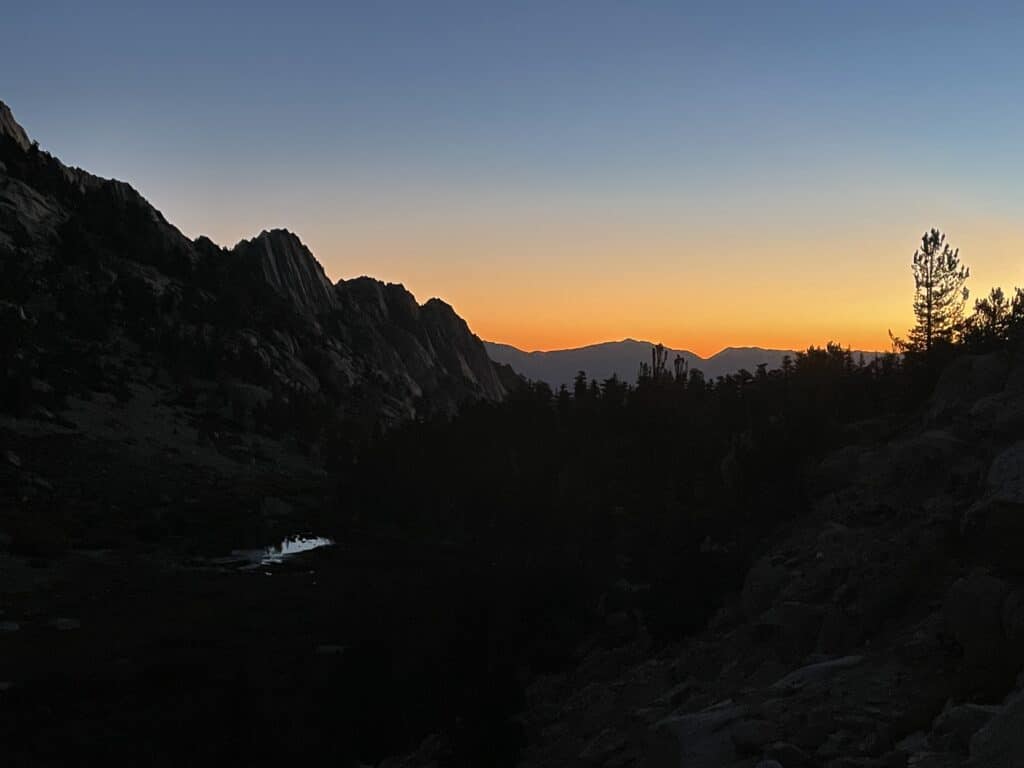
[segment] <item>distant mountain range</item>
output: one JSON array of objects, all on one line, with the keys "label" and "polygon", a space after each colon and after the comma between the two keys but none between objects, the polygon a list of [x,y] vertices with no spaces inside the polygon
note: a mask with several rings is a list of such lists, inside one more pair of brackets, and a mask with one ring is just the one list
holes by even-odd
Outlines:
[{"label": "distant mountain range", "polygon": [[[532,380],[545,381],[554,387],[571,384],[578,371],[584,370],[589,378],[603,380],[615,374],[621,379],[631,383],[635,381],[641,363],[651,361],[652,342],[629,339],[607,342],[571,349],[527,352],[510,345],[485,341],[484,345],[492,360],[509,366],[518,373]],[[772,369],[779,368],[785,355],[796,356],[795,350],[766,349],[757,347],[729,347],[705,359],[688,350],[668,349],[669,367],[677,356],[684,358],[690,369],[700,369],[709,380],[744,369],[753,372],[762,362]],[[877,353],[862,353],[871,357]]]}]

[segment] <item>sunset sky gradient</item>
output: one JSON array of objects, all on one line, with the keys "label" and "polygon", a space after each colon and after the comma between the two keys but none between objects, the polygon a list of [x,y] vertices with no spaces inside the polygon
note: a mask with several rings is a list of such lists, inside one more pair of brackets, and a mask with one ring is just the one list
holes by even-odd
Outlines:
[{"label": "sunset sky gradient", "polygon": [[942,227],[972,270],[972,293],[1024,284],[1024,153],[1020,147],[1024,114],[1024,6],[1012,3],[876,2],[587,2],[159,3],[60,3],[38,0],[4,8],[0,95],[35,139],[66,162],[130,182],[188,235],[206,234],[226,246],[272,226],[298,232],[335,280],[365,274],[404,284],[421,299],[442,296],[485,338],[529,349],[558,348],[632,336],[708,354],[730,345],[801,347],[833,340],[862,349],[888,349],[887,328],[902,334],[910,322],[910,255],[925,228]]}]

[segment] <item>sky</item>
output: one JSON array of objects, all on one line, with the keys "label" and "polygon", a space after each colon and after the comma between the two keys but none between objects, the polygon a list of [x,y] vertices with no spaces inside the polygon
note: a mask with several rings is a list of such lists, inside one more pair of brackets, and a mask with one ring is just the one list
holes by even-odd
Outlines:
[{"label": "sky", "polygon": [[366,274],[407,286],[421,302],[436,295],[451,303],[481,337],[530,349],[555,349],[633,336],[708,355],[730,345],[800,348],[833,340],[859,349],[888,349],[888,329],[901,334],[912,323],[910,258],[925,228],[941,227],[971,269],[973,295],[1024,284],[1024,157],[1019,139],[1024,118],[1024,4],[822,0],[818,2],[516,1],[315,3],[67,2],[3,2],[0,95],[39,144],[70,164],[130,182],[188,236],[204,234],[227,246],[271,227],[286,227],[301,236],[334,280]]}]

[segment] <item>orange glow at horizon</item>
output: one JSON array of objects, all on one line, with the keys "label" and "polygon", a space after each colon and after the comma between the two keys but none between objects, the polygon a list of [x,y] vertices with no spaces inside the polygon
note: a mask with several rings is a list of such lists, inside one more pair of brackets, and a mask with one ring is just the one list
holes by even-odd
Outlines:
[{"label": "orange glow at horizon", "polygon": [[189,199],[188,208],[170,211],[172,220],[188,221],[188,235],[207,234],[226,246],[269,227],[283,226],[298,234],[334,280],[365,275],[406,286],[421,303],[435,296],[451,304],[480,338],[532,351],[569,348],[628,338],[661,343],[706,357],[732,345],[802,350],[832,341],[855,350],[889,351],[889,330],[902,337],[913,322],[911,256],[926,228],[940,227],[971,270],[969,310],[993,286],[1024,287],[1024,234],[1015,213],[984,188],[920,188],[915,177],[892,181],[877,189],[854,175],[840,197],[813,193],[794,182],[785,198],[771,199],[764,191],[727,187],[704,199],[670,190],[642,201],[635,194],[585,200],[507,189],[471,200],[464,189],[453,199],[442,191],[391,195],[391,189],[367,183],[359,197],[332,195],[321,190],[286,221],[276,217],[274,199]]},{"label": "orange glow at horizon", "polygon": [[[396,259],[394,254],[416,250],[409,243],[367,243],[343,249],[369,254],[364,260],[323,258],[330,276],[366,274],[404,284],[422,302],[436,295],[451,304],[480,338],[532,351],[572,348],[628,338],[659,343],[707,357],[727,347],[751,346],[800,350],[832,341],[855,350],[890,351],[889,331],[902,336],[913,323],[910,257],[926,225],[878,230],[870,238],[858,232],[832,241],[811,236],[753,243],[740,239],[709,237],[687,252],[707,252],[678,259],[678,245],[648,241],[636,249],[643,256],[620,257],[620,242],[598,247],[585,241],[579,246],[585,257],[564,246],[559,259],[523,258],[510,241],[498,249],[467,241],[447,251],[445,260],[429,252],[414,261]],[[1009,291],[1024,281],[1024,237],[1010,221],[957,222],[947,232],[972,272],[967,310],[995,284]],[[314,252],[335,254],[342,249],[321,246]],[[477,248],[490,258],[477,260],[471,253]],[[538,253],[538,248],[526,245],[522,253]]]},{"label": "orange glow at horizon", "polygon": [[[492,321],[474,323],[467,317],[474,332],[483,339],[512,345],[524,351],[546,351],[577,348],[610,341],[619,341],[627,338],[663,344],[669,348],[690,351],[706,359],[728,347],[756,347],[802,351],[811,346],[823,346],[830,341],[855,350],[884,352],[892,348],[887,328],[859,328],[854,324],[840,324],[791,328],[756,327],[752,326],[694,328],[690,330],[675,330],[664,324],[645,324],[637,321],[629,332],[623,333],[619,326],[608,327],[604,330],[589,328],[558,328],[532,327]],[[892,329],[894,334],[903,335],[912,321],[908,314],[904,323]]]}]

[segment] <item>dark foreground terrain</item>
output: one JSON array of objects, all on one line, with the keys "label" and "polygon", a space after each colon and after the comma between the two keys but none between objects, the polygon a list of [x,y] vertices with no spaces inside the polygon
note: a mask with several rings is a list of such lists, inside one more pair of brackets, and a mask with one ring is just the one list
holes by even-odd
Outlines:
[{"label": "dark foreground terrain", "polygon": [[[1021,573],[1024,399],[1020,368],[995,355],[962,357],[946,371],[924,409],[892,434],[864,422],[854,439],[807,470],[811,507],[766,539],[740,588],[726,596],[707,628],[682,641],[654,642],[641,611],[612,612],[552,671],[501,668],[481,647],[501,642],[479,626],[480,606],[503,597],[486,591],[488,563],[473,564],[460,552],[366,536],[332,523],[334,483],[285,450],[265,443],[261,460],[202,444],[181,423],[177,446],[140,434],[116,441],[83,432],[95,402],[68,408],[59,425],[30,418],[3,419],[3,486],[14,491],[14,506],[5,510],[0,601],[0,732],[6,765],[268,761],[277,755],[295,760],[375,763],[404,747],[410,756],[388,765],[460,764],[753,766],[767,756],[786,766],[1017,766],[1022,752],[1024,705],[1017,676],[1024,653],[1024,604]],[[221,559],[233,550],[259,546],[300,531],[334,536],[338,544],[255,570]],[[679,584],[682,594],[715,584]],[[108,420],[129,406],[105,405]],[[171,409],[168,423],[187,414]]]},{"label": "dark foreground terrain", "polygon": [[[59,427],[29,419],[5,419],[0,427],[4,449],[0,478],[13,497],[5,501],[0,546],[0,743],[5,765],[181,764],[258,762],[274,757],[351,760],[355,755],[382,756],[419,733],[442,728],[436,709],[423,709],[446,685],[441,673],[458,641],[455,617],[432,615],[428,592],[450,592],[443,561],[430,552],[366,547],[354,552],[320,512],[331,508],[332,484],[295,457],[276,455],[257,464],[184,442],[137,450],[132,440],[112,441],[83,435],[71,411]],[[231,551],[257,548],[307,530],[338,536],[338,545],[256,568]]]}]

